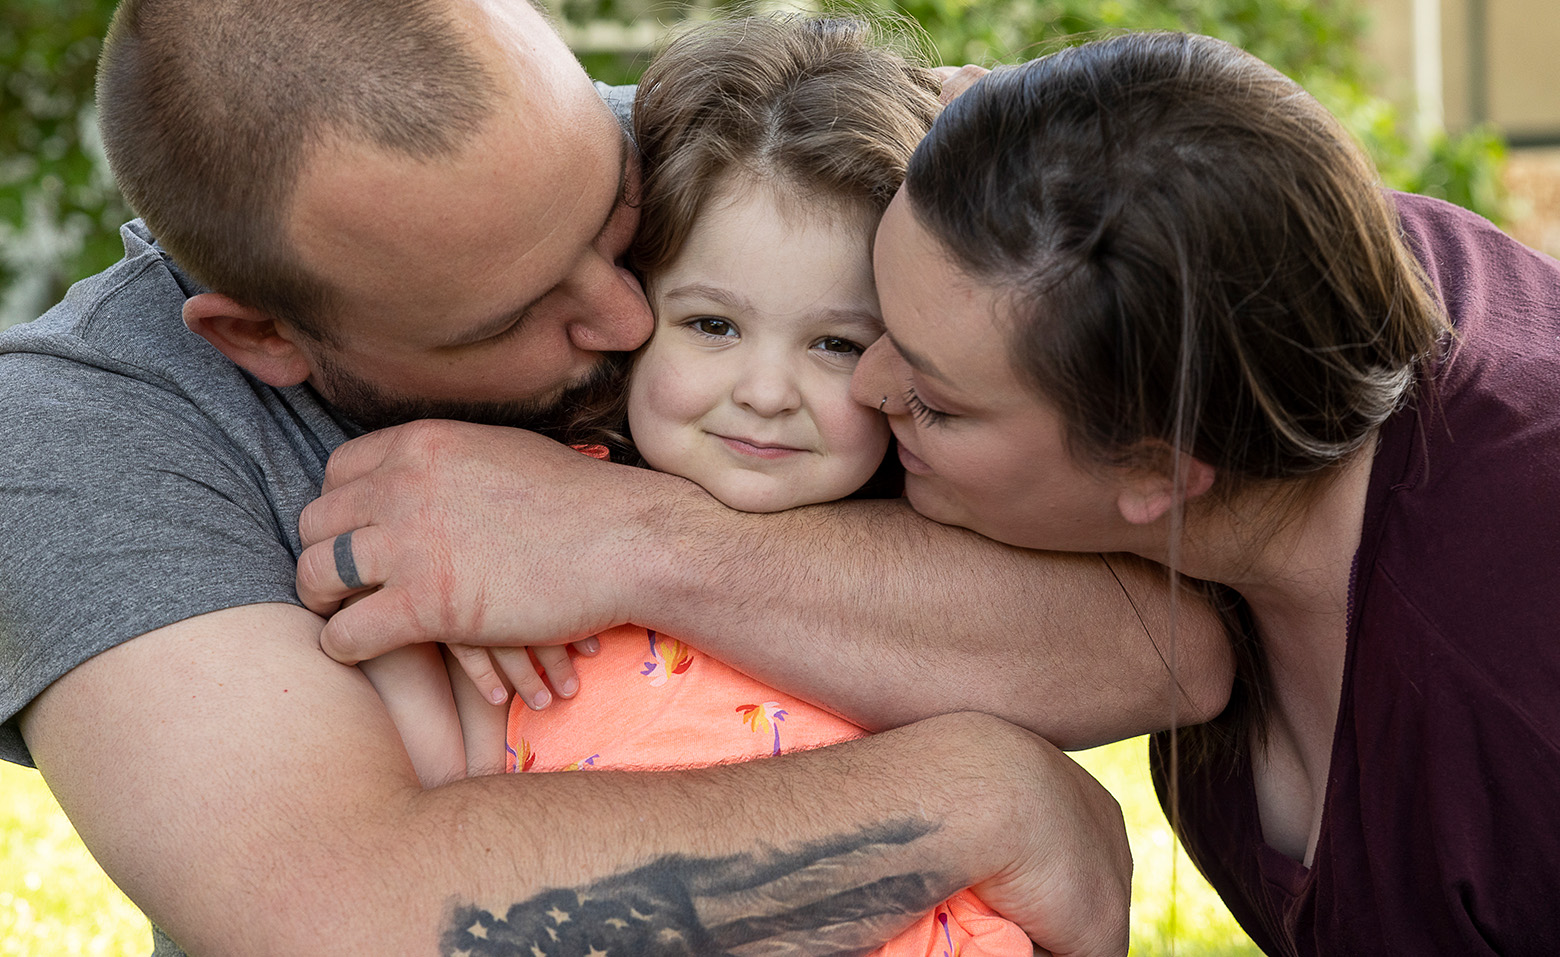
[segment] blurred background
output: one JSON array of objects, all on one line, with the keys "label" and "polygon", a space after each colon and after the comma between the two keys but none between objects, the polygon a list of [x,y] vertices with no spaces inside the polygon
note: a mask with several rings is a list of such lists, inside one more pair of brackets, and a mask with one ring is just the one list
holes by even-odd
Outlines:
[{"label": "blurred background", "polygon": [[[1560,63],[1560,23],[1551,0],[905,0],[856,0],[851,9],[908,16],[922,25],[930,52],[944,64],[993,64],[1030,58],[1092,33],[1129,28],[1183,29],[1214,35],[1238,44],[1295,77],[1343,119],[1371,151],[1388,185],[1447,198],[1494,219],[1524,242],[1560,254]],[[33,318],[59,298],[68,284],[113,262],[121,253],[116,227],[129,216],[101,159],[92,100],[96,54],[114,5],[113,0],[5,0],[0,31],[0,327]],[[546,0],[593,76],[610,83],[633,82],[666,30],[735,6],[722,0]],[[791,4],[828,5],[833,0],[784,0]]]},{"label": "blurred background", "polygon": [[[1560,256],[1560,57],[1560,23],[1551,0],[907,0],[863,0],[847,6],[775,2],[760,9],[845,9],[913,18],[930,57],[945,64],[995,64],[1031,58],[1091,35],[1130,28],[1191,30],[1229,40],[1287,72],[1342,118],[1372,154],[1388,186],[1443,197],[1491,218],[1528,245]],[[97,51],[112,13],[113,0],[6,0],[0,14],[0,327],[34,318],[62,296],[69,283],[111,264],[122,254],[117,227],[130,217],[108,174],[94,124],[93,83]],[[0,955],[146,955],[149,942],[145,921],[96,867],[34,771],[0,765]],[[1230,957],[1257,953],[1174,845],[1147,782],[1141,738],[1081,756],[1123,803],[1135,853],[1133,953]],[[571,45],[595,77],[611,83],[633,82],[666,31],[735,7],[715,0],[547,0]]]}]

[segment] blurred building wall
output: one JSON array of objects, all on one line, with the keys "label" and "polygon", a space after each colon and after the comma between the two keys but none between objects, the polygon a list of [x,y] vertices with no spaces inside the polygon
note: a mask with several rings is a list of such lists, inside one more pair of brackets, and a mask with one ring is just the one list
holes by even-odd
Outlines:
[{"label": "blurred building wall", "polygon": [[1432,118],[1439,112],[1447,129],[1455,133],[1486,122],[1500,128],[1513,146],[1560,146],[1560,3],[1555,0],[1363,0],[1373,20],[1368,40],[1370,55],[1380,66],[1383,91],[1391,98]]}]

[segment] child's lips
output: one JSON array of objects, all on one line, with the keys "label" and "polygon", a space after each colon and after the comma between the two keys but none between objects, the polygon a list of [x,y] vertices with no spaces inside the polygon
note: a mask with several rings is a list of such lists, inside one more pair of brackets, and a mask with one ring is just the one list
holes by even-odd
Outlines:
[{"label": "child's lips", "polygon": [[799,448],[782,444],[724,435],[716,435],[726,446],[739,454],[765,459],[777,459],[805,451]]}]

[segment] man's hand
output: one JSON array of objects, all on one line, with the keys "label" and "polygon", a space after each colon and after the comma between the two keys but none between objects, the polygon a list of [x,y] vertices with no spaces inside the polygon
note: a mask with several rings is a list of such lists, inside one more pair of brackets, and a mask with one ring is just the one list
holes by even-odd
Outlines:
[{"label": "man's hand", "polygon": [[1068,756],[1035,736],[1028,740],[1039,750],[1013,749],[1017,764],[1036,760],[1032,786],[1020,792],[1018,803],[1031,802],[1020,816],[1033,823],[1016,826],[1011,836],[1015,851],[1011,866],[990,879],[973,884],[974,893],[999,913],[1019,924],[1044,951],[1054,955],[1126,955],[1129,941],[1129,911],[1133,863],[1119,804],[1100,783]]},{"label": "man's hand", "polygon": [[[328,464],[323,495],[301,514],[300,533],[306,548],[298,563],[298,593],[308,608],[331,617],[320,638],[325,651],[344,663],[353,663],[417,641],[446,640],[481,646],[547,645],[582,639],[626,621],[632,598],[639,520],[655,512],[659,491],[684,481],[652,472],[603,463],[524,430],[425,420],[373,433],[339,447]],[[511,667],[500,656],[499,665],[512,676],[530,665]],[[343,608],[343,600],[358,594],[364,597]]]},{"label": "man's hand", "polygon": [[942,82],[939,98],[941,104],[945,106],[965,92],[976,82],[991,71],[987,68],[972,64],[968,64],[962,67],[942,66],[934,68],[934,72]]}]

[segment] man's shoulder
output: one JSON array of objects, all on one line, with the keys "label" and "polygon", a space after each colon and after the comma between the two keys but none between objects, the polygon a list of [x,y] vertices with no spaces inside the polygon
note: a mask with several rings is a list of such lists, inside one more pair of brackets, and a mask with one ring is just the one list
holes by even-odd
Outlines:
[{"label": "man's shoulder", "polygon": [[637,91],[637,85],[621,85],[615,86],[598,81],[594,81],[595,88],[610,108],[625,130],[632,131],[632,115],[634,99]]},{"label": "man's shoulder", "polygon": [[183,325],[182,313],[187,281],[161,251],[138,220],[121,228],[126,255],[107,269],[74,283],[61,301],[36,320],[0,332],[0,358],[13,381],[40,365],[36,357],[66,362],[41,362],[51,376],[82,374],[93,368],[121,375],[157,374],[159,365],[187,350],[192,336]]}]

